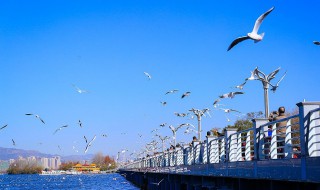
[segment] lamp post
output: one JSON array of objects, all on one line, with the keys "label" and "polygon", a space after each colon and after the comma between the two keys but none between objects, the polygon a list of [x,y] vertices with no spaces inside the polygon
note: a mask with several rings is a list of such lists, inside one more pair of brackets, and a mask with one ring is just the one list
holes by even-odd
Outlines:
[{"label": "lamp post", "polygon": [[163,137],[160,135],[156,134],[156,136],[158,136],[162,143],[162,152],[164,152],[165,142],[165,141],[169,139],[169,137],[167,136]]},{"label": "lamp post", "polygon": [[177,127],[176,128],[171,125],[169,127],[171,130],[173,134],[174,146],[176,146],[176,133],[179,129],[185,125],[186,124],[182,124]]},{"label": "lamp post", "polygon": [[202,141],[201,140],[201,121],[203,114],[204,116],[207,111],[210,117],[209,111],[211,111],[207,108],[206,108],[202,110],[192,108],[192,109],[188,111],[194,112],[192,113],[197,117],[198,123],[198,140]]},{"label": "lamp post", "polygon": [[255,80],[260,80],[262,82],[264,91],[264,98],[265,114],[265,118],[268,118],[269,114],[269,102],[268,91],[270,82],[274,77],[275,79],[275,75],[279,72],[280,68],[279,66],[279,68],[272,72],[268,75],[267,75],[262,72],[257,68],[253,71],[255,75],[258,78]]}]

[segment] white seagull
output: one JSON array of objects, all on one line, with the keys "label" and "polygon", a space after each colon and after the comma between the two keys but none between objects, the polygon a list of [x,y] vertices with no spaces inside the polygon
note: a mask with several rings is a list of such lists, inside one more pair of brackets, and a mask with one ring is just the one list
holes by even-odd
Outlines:
[{"label": "white seagull", "polygon": [[249,71],[251,72],[251,76],[250,77],[245,79],[245,81],[250,80],[257,80],[258,78],[257,77],[258,67],[256,67],[253,71]]},{"label": "white seagull", "polygon": [[164,107],[167,103],[165,100],[164,102],[160,101],[160,102]]},{"label": "white seagull", "polygon": [[160,184],[164,179],[164,178],[162,179],[157,183],[154,182],[149,184],[153,184],[159,186]]},{"label": "white seagull", "polygon": [[86,153],[94,140],[96,139],[96,135],[95,135],[92,140],[88,143],[84,152],[85,153]]},{"label": "white seagull", "polygon": [[55,130],[56,131],[52,134],[58,133],[57,132],[63,128],[69,127],[67,126],[69,125],[65,125]]},{"label": "white seagull", "polygon": [[80,119],[78,122],[78,123],[81,128],[82,128],[82,123]]},{"label": "white seagull", "polygon": [[236,94],[237,95],[240,94],[244,94],[244,92],[230,92],[219,96],[219,98],[234,98]]},{"label": "white seagull", "polygon": [[241,84],[236,86],[235,88],[237,88],[241,90],[243,90],[244,85],[246,84],[247,80]]},{"label": "white seagull", "polygon": [[88,91],[87,90],[83,90],[76,86],[77,85],[72,84],[72,85],[76,90],[77,92],[81,94],[84,93],[88,93]]},{"label": "white seagull", "polygon": [[7,124],[2,127],[0,129],[1,130],[7,127],[8,125]]},{"label": "white seagull", "polygon": [[218,106],[218,102],[220,102],[222,100],[219,98],[215,100],[213,104],[214,107],[216,108]]},{"label": "white seagull", "polygon": [[145,72],[143,73],[148,77],[149,81],[151,79],[151,75],[149,73]]},{"label": "white seagull", "polygon": [[252,31],[253,32],[249,33],[245,36],[240,37],[234,40],[229,46],[227,51],[231,50],[234,46],[241,42],[245,40],[250,39],[254,40],[254,42],[258,42],[262,40],[264,36],[264,33],[258,34],[258,31],[261,24],[264,19],[274,8],[273,6],[271,9],[270,9],[259,17],[256,21]]},{"label": "white seagull", "polygon": [[191,92],[187,91],[189,92],[185,92],[181,97],[182,98],[184,98],[190,95]]},{"label": "white seagull", "polygon": [[[43,124],[45,124],[44,120],[40,118],[40,116],[36,114],[35,117],[39,119]],[[27,113],[28,114],[24,114],[29,116],[30,115],[35,115],[31,113]]]},{"label": "white seagull", "polygon": [[286,75],[286,71],[284,74],[276,84],[277,85],[271,85],[273,84],[269,83],[272,87],[270,90],[274,92],[276,91],[279,86],[279,84],[283,79]]},{"label": "white seagull", "polygon": [[320,45],[320,42],[318,41],[314,41],[312,42],[316,45]]},{"label": "white seagull", "polygon": [[184,117],[188,115],[190,113],[180,113],[174,112],[175,115],[179,117]]},{"label": "white seagull", "polygon": [[233,109],[230,109],[218,108],[224,111],[225,113],[229,113],[233,111],[234,112],[242,113],[238,111]]},{"label": "white seagull", "polygon": [[174,93],[178,91],[177,89],[173,89],[173,90],[168,91],[164,94],[166,95],[172,93]]},{"label": "white seagull", "polygon": [[168,123],[163,123],[159,125],[161,126],[159,127],[163,127]]}]

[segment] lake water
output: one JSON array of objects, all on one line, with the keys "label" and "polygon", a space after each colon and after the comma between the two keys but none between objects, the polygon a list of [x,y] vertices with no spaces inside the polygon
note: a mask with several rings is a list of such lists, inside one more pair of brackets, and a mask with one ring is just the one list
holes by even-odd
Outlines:
[{"label": "lake water", "polygon": [[65,189],[71,189],[78,190],[82,189],[89,190],[89,189],[96,190],[114,189],[129,190],[138,190],[139,188],[135,186],[128,181],[122,176],[119,174],[116,173],[112,174],[92,174],[70,175],[36,175],[0,175],[0,190],[13,190],[28,189],[32,190],[49,189],[51,190],[56,189],[62,190]]}]

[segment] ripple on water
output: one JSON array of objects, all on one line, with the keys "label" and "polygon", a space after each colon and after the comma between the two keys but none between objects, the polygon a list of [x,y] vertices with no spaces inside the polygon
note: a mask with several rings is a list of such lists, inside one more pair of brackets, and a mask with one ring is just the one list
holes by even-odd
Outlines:
[{"label": "ripple on water", "polygon": [[36,175],[0,175],[0,189],[8,190],[33,189],[57,189],[61,190],[66,189],[73,189],[77,190],[81,189],[85,190],[90,189],[94,190],[99,189],[117,189],[136,190],[140,189],[135,186],[129,182],[122,176],[116,173],[114,174],[93,174],[71,175]]}]

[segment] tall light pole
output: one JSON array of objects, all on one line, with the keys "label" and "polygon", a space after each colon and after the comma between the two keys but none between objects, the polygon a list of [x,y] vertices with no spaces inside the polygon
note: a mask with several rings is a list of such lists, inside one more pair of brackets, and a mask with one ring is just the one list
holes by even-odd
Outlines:
[{"label": "tall light pole", "polygon": [[206,108],[202,110],[192,108],[193,109],[189,110],[189,111],[193,112],[196,117],[197,117],[198,123],[198,140],[202,141],[201,140],[201,120],[203,115],[204,115],[207,111],[210,117],[209,111],[211,111],[207,108]]},{"label": "tall light pole", "polygon": [[164,152],[165,145],[165,141],[169,139],[169,137],[167,136],[163,137],[160,135],[156,134],[156,136],[158,136],[162,143],[162,152]]},{"label": "tall light pole", "polygon": [[177,127],[176,128],[171,125],[169,127],[171,130],[173,134],[174,146],[176,146],[176,132],[182,127],[186,125],[182,124]]},{"label": "tall light pole", "polygon": [[280,68],[279,66],[279,68],[272,72],[268,75],[267,75],[262,72],[257,69],[259,68],[257,68],[253,71],[258,80],[260,80],[262,82],[264,90],[264,98],[265,114],[265,118],[268,118],[269,116],[269,102],[268,91],[270,82],[274,77],[275,79],[275,75],[279,72]]}]

